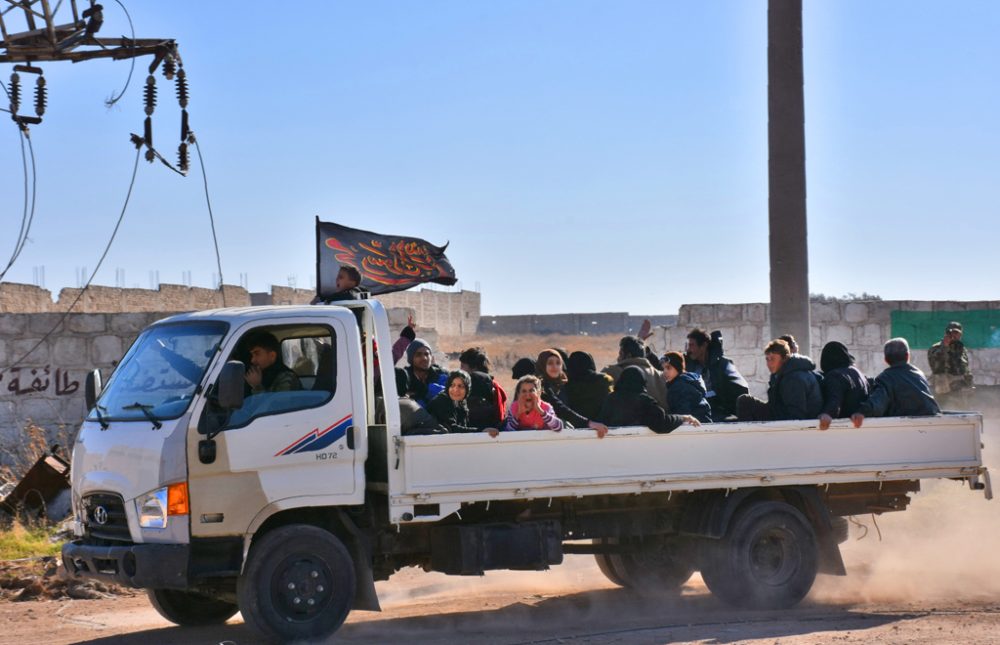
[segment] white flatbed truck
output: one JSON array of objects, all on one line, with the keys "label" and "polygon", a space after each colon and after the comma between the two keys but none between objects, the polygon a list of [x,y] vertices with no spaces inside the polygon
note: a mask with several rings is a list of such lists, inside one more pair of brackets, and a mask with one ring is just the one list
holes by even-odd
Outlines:
[{"label": "white flatbed truck", "polygon": [[[75,539],[64,546],[62,557],[69,574],[146,589],[156,610],[178,625],[220,624],[240,610],[247,623],[272,640],[319,639],[336,631],[351,609],[378,610],[374,583],[409,565],[460,576],[498,569],[546,570],[569,553],[591,553],[613,583],[651,593],[673,593],[698,570],[711,592],[730,604],[753,607],[790,607],[807,595],[817,573],[845,574],[838,546],[847,536],[846,516],[904,510],[923,479],[958,478],[991,497],[989,477],[981,458],[982,417],[976,413],[917,418],[869,418],[859,430],[843,419],[821,433],[814,421],[714,424],[659,435],[643,427],[614,428],[601,440],[591,430],[537,431],[421,436],[401,436],[387,316],[377,300],[361,300],[318,306],[235,308],[179,315],[157,322],[139,336],[102,389],[98,372],[87,377],[89,411],[73,449],[72,474]],[[247,336],[264,330],[273,335],[301,379],[301,391],[247,394],[244,384]]]}]

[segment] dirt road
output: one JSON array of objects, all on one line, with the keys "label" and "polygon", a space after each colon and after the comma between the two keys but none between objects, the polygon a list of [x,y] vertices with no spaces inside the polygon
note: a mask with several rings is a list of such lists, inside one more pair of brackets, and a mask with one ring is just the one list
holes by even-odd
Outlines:
[{"label": "dirt road", "polygon": [[[1000,643],[1000,597],[989,598],[973,593],[958,601],[909,600],[847,601],[837,598],[855,593],[844,579],[823,578],[803,605],[787,612],[738,612],[721,605],[707,592],[697,575],[687,584],[680,597],[655,600],[638,597],[607,582],[590,560],[577,556],[561,569],[538,573],[502,572],[475,579],[458,579],[404,570],[391,581],[379,584],[384,609],[383,613],[354,612],[334,640],[339,643],[464,643],[491,644],[536,643],[786,643],[790,644],[835,643]],[[131,645],[213,643],[249,644],[257,641],[238,615],[222,628],[177,629],[159,617],[142,595],[111,600],[74,600],[10,603],[0,606],[0,643],[78,643]]]}]

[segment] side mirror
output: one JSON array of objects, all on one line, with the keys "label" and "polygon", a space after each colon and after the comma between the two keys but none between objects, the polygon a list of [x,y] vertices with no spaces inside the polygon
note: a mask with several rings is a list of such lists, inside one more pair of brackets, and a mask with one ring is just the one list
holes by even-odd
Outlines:
[{"label": "side mirror", "polygon": [[229,410],[238,409],[242,407],[244,400],[245,374],[245,365],[239,361],[228,361],[223,367],[217,382],[216,394],[219,407]]},{"label": "side mirror", "polygon": [[103,388],[102,377],[99,369],[95,369],[87,373],[85,380],[85,398],[86,406],[88,411],[94,408]]}]

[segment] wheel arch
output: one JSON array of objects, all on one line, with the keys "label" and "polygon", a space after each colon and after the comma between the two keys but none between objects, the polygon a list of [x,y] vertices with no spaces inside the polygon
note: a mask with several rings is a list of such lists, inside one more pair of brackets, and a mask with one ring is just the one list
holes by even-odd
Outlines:
[{"label": "wheel arch", "polygon": [[243,564],[244,570],[250,550],[259,539],[275,529],[293,524],[306,524],[327,530],[341,540],[351,556],[355,569],[356,586],[353,608],[372,611],[382,611],[374,585],[374,577],[372,565],[373,558],[371,540],[356,524],[344,510],[338,507],[299,507],[274,511],[264,519],[257,517],[255,530],[247,535],[245,540]]},{"label": "wheel arch", "polygon": [[819,572],[834,575],[846,575],[846,571],[834,532],[832,518],[818,488],[811,486],[789,486],[785,487],[769,487],[747,488],[725,491],[711,491],[691,495],[685,504],[679,524],[679,533],[687,535],[718,540],[725,535],[734,516],[744,505],[760,501],[782,501],[794,507],[806,517],[816,534],[819,553]]}]

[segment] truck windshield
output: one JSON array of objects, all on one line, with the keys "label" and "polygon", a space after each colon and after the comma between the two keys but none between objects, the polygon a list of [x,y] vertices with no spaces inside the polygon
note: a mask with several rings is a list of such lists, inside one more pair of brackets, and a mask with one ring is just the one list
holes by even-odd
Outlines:
[{"label": "truck windshield", "polygon": [[160,325],[147,329],[130,348],[113,373],[93,410],[89,412],[88,420],[122,421],[143,420],[157,422],[161,420],[177,418],[185,412],[208,366],[228,328],[227,323],[199,321]]}]

